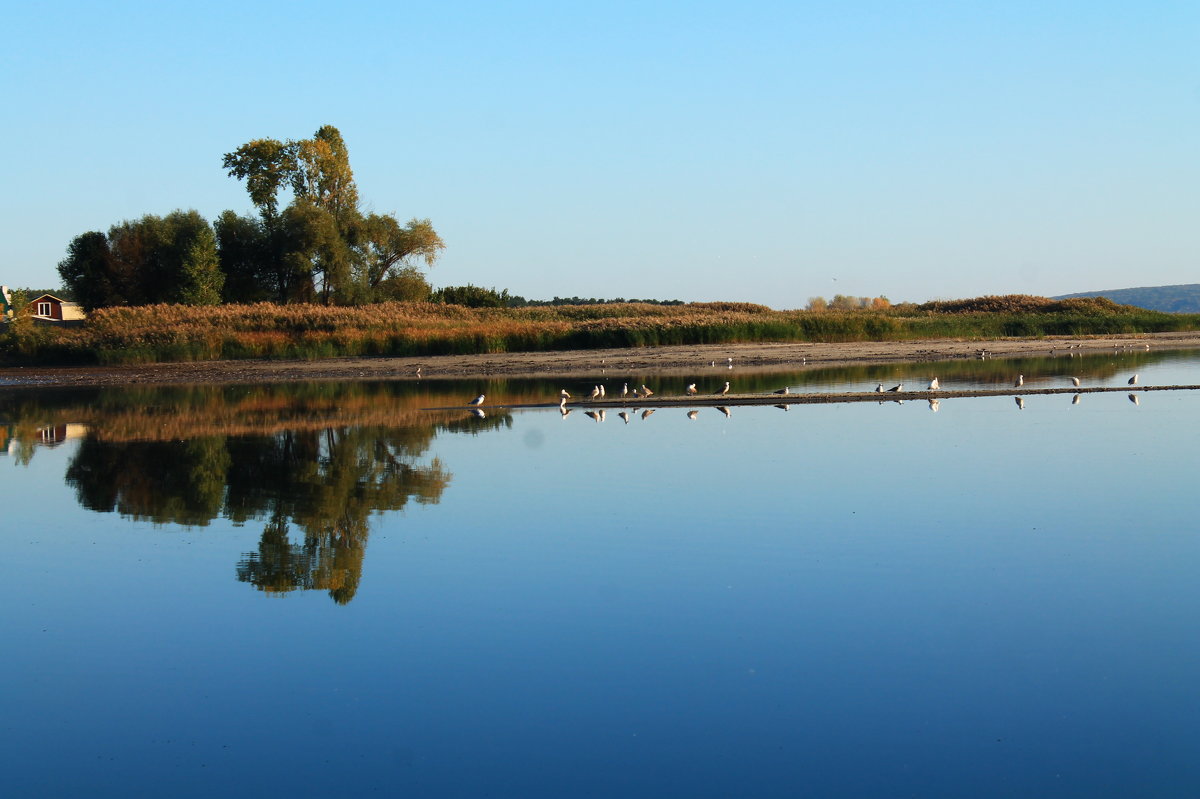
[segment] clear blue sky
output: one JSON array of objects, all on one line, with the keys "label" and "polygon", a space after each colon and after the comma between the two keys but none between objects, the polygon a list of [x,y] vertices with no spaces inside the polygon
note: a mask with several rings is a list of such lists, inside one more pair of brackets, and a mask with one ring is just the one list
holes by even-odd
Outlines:
[{"label": "clear blue sky", "polygon": [[41,287],[59,285],[55,267],[73,236],[146,214],[193,207],[211,220],[224,210],[252,211],[242,185],[222,172],[221,155],[254,138],[306,138],[324,123],[337,126],[347,142],[364,206],[376,211],[431,218],[448,247],[429,278],[435,286],[474,283],[536,298],[577,295],[756,301],[778,308],[802,307],[812,295],[886,295],[894,301],[1004,293],[1044,294],[1200,281],[1200,3],[1188,2],[623,2],[393,2],[383,3],[8,3],[0,43],[0,148],[6,159],[0,203],[0,283]]}]

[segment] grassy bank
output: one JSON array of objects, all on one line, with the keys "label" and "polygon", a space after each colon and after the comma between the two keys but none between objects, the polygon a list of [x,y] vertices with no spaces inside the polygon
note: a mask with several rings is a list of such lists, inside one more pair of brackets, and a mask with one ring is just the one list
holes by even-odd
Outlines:
[{"label": "grassy bank", "polygon": [[639,304],[482,309],[424,303],[389,303],[359,307],[260,304],[199,307],[162,305],[98,310],[90,315],[83,328],[60,328],[13,324],[0,334],[0,359],[9,364],[50,363],[105,364],[253,358],[304,359],[350,356],[412,356],[775,341],[838,342],[945,338],[986,339],[1013,337],[1076,336],[1188,331],[1200,328],[1200,315],[1165,314],[1090,298],[1057,302],[1035,297],[988,297],[979,299],[852,311],[780,311],[745,303],[697,303],[678,306]]}]

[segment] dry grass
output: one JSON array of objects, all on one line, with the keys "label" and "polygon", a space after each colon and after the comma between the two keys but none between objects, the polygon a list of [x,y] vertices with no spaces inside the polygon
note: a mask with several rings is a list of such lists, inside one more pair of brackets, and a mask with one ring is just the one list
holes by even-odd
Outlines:
[{"label": "dry grass", "polygon": [[861,341],[930,338],[985,338],[1156,332],[1197,329],[1200,316],[1164,314],[1114,304],[1098,297],[1056,302],[1045,298],[1014,295],[856,311],[777,311],[751,303],[698,303],[676,306],[629,303],[585,306],[549,306],[512,309],[477,309],[427,303],[388,303],[359,307],[260,304],[205,307],[166,305],[103,309],[92,314],[83,328],[37,328],[24,338],[0,336],[0,354],[9,362],[133,363],[244,358],[302,358],[458,354],[690,344],[778,341]]}]

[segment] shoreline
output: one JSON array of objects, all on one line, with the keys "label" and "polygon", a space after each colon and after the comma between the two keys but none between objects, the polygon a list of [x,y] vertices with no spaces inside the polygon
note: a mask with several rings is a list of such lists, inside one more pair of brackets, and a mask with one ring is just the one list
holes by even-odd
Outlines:
[{"label": "shoreline", "polygon": [[289,360],[239,360],[80,367],[0,367],[0,388],[135,385],[233,384],[301,381],[586,377],[615,372],[645,375],[694,373],[698,368],[733,363],[738,370],[766,371],[799,366],[835,366],[946,361],[979,358],[982,351],[990,358],[1046,356],[1056,353],[1096,354],[1115,351],[1200,349],[1200,332],[1127,335],[983,340],[940,339],[904,341],[815,343],[755,343],[669,346],[638,348],[392,358],[382,357],[351,357],[309,361]]}]

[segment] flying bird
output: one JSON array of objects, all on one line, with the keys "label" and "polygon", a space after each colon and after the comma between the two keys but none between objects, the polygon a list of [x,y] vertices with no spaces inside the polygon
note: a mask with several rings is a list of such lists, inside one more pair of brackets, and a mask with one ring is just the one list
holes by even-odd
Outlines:
[{"label": "flying bird", "polygon": [[1023,375],[1019,375],[1014,383],[1014,387],[1022,387],[1024,383]]},{"label": "flying bird", "polygon": [[484,402],[485,396],[484,394],[480,394],[475,398],[468,403],[469,405],[478,406]]},{"label": "flying bird", "polygon": [[1136,385],[1138,382],[1138,374],[1134,374],[1127,382],[1128,385]]},{"label": "flying bird", "polygon": [[932,391],[935,390],[939,390],[940,386],[939,382],[937,377],[934,377],[929,384],[928,389]]}]

